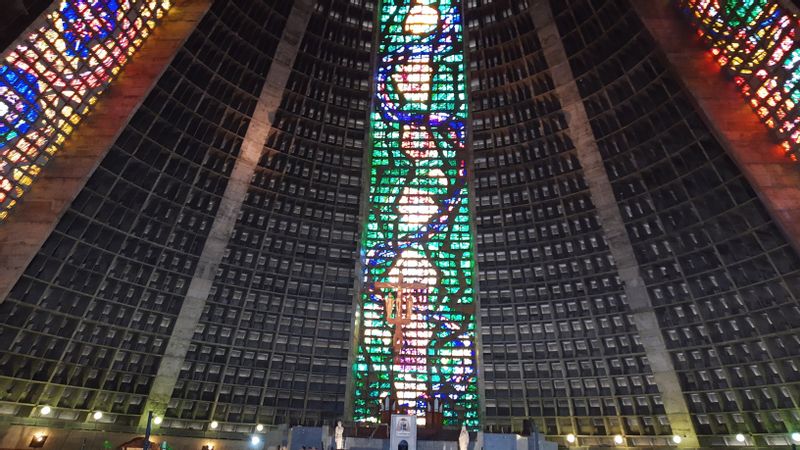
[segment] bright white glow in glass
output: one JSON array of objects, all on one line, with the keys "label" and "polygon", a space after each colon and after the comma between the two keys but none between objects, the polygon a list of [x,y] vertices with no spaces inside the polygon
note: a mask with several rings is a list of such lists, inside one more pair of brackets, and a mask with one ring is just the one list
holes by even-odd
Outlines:
[{"label": "bright white glow in glass", "polygon": [[260,432],[263,431],[264,427],[262,424],[257,424],[256,426],[256,430]]},{"label": "bright white glow in glass", "polygon": [[616,435],[614,438],[614,442],[618,445],[623,444],[624,440],[623,436],[619,435]]},{"label": "bright white glow in glass", "polygon": [[680,444],[682,441],[682,437],[678,435],[674,435],[672,438],[672,441],[676,444]]},{"label": "bright white glow in glass", "polygon": [[566,440],[570,443],[574,443],[576,440],[576,436],[573,434],[571,433],[566,436]]},{"label": "bright white glow in glass", "polygon": [[210,428],[212,429],[216,429],[219,425],[220,424],[216,421],[212,421],[210,424]]},{"label": "bright white glow in glass", "polygon": [[94,419],[95,420],[99,420],[103,417],[103,413],[100,411],[95,411],[92,416]]},{"label": "bright white glow in glass", "polygon": [[159,416],[156,416],[153,420],[153,421],[155,425],[159,425],[163,422],[163,418]]},{"label": "bright white glow in glass", "polygon": [[45,416],[50,414],[52,410],[50,406],[42,406],[40,410],[40,414]]},{"label": "bright white glow in glass", "polygon": [[437,10],[429,6],[423,5],[415,5],[410,9],[404,25],[405,31],[412,34],[423,34],[430,33],[435,30],[439,19]]},{"label": "bright white glow in glass", "polygon": [[791,434],[791,437],[794,442],[800,442],[800,432],[795,432]]},{"label": "bright white glow in glass", "polygon": [[735,438],[737,442],[743,442],[745,441],[745,437],[743,434],[739,433],[740,434],[736,434]]},{"label": "bright white glow in glass", "polygon": [[261,441],[259,437],[254,435],[253,435],[250,440],[252,445],[256,445],[260,444]]}]

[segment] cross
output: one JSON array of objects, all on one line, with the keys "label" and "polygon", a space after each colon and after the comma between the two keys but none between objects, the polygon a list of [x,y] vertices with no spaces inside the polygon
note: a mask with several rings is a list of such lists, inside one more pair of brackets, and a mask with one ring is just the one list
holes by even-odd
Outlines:
[{"label": "cross", "polygon": [[386,318],[387,323],[394,326],[393,346],[395,353],[398,357],[403,345],[403,328],[412,322],[414,295],[406,295],[406,289],[411,291],[429,288],[429,285],[422,283],[404,282],[402,273],[400,273],[397,282],[377,282],[373,284],[376,289],[396,289],[397,293],[393,296],[387,295],[384,300],[385,304]]}]

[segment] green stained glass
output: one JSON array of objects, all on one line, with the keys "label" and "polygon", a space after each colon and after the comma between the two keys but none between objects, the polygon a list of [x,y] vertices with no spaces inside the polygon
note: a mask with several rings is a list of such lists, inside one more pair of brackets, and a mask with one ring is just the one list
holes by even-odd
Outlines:
[{"label": "green stained glass", "polygon": [[461,4],[458,0],[382,0],[380,8],[379,41],[371,129],[369,205],[362,241],[365,274],[360,296],[360,313],[356,329],[359,344],[353,370],[354,420],[379,422],[382,410],[403,411],[417,415],[422,423],[438,407],[445,424],[477,428],[479,413],[475,343],[475,311],[473,244],[468,191],[467,103]]}]

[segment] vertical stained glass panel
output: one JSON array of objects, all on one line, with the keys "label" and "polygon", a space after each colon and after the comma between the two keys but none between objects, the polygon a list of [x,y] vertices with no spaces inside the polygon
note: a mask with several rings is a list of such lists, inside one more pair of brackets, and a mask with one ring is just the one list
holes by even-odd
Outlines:
[{"label": "vertical stained glass panel", "polygon": [[52,9],[34,31],[22,37],[4,53],[0,66],[0,223],[8,216],[10,210],[30,187],[48,160],[52,157],[89,111],[120,70],[149,35],[160,19],[171,6],[171,0],[62,0],[54,3]]},{"label": "vertical stained glass panel", "polygon": [[470,218],[466,121],[468,116],[461,5],[459,0],[382,0],[379,12],[379,38],[372,113],[368,210],[362,243],[364,270],[357,329],[358,346],[353,369],[353,411],[355,421],[378,422],[382,411],[401,411],[417,415],[421,423],[432,416],[448,425],[478,426],[479,404],[476,368],[473,230]]},{"label": "vertical stained glass panel", "polygon": [[797,41],[797,36],[800,19],[780,5],[777,0],[677,0],[678,5],[684,10],[705,43],[709,46],[716,61],[733,79],[760,120],[773,130],[792,159],[800,158],[800,116],[797,105],[800,100],[800,46]]}]

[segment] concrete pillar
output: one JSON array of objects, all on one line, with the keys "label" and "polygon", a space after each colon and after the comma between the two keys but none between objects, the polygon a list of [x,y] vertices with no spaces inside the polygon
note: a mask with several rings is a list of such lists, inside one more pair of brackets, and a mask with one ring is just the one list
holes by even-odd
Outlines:
[{"label": "concrete pillar", "polygon": [[639,273],[639,267],[600,153],[581,97],[578,90],[559,32],[547,0],[534,0],[530,10],[560,102],[568,123],[568,132],[576,148],[577,157],[580,163],[610,251],[615,260],[619,276],[623,280],[633,319],[645,350],[649,363],[663,400],[664,407],[674,433],[683,436],[681,447],[697,447],[697,437],[693,427],[689,410],[657,320],[648,291]]},{"label": "concrete pillar", "polygon": [[149,410],[163,417],[170,399],[195,330],[201,316],[218,268],[220,264],[237,220],[239,212],[261,156],[276,112],[279,106],[301,42],[313,10],[313,0],[299,0],[294,3],[261,92],[217,213],[202,251],[194,274],[171,334],[139,423],[141,428],[145,427]]},{"label": "concrete pillar", "polygon": [[721,73],[721,69],[698,40],[688,22],[683,20],[674,4],[667,0],[631,0],[632,5],[673,68],[673,72],[687,90],[708,127],[745,176],[769,213],[795,250],[800,253],[800,173],[797,162],[792,161],[785,155],[782,147],[777,144],[766,125],[762,124],[733,83]]},{"label": "concrete pillar", "polygon": [[4,301],[11,290],[66,211],[77,196],[136,111],[159,79],[173,58],[209,8],[211,0],[178,0],[116,79],[99,99],[94,109],[67,140],[35,181],[31,190],[27,192],[0,227],[0,302]]}]

